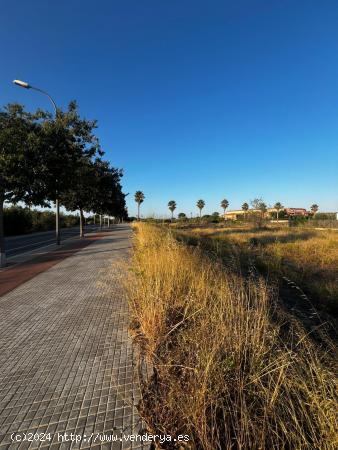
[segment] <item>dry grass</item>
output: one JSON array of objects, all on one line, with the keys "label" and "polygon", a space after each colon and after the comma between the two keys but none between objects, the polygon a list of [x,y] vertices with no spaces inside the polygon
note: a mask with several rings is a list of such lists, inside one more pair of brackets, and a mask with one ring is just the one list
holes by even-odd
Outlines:
[{"label": "dry grass", "polygon": [[335,416],[335,376],[299,327],[295,326],[283,333],[279,323],[272,319],[274,295],[262,280],[247,280],[231,273],[226,273],[221,265],[210,260],[197,248],[191,248],[177,241],[170,232],[142,223],[137,225],[134,241],[134,252],[130,277],[126,281],[133,318],[134,330],[142,338],[145,350],[154,367],[155,373],[151,382],[145,387],[143,409],[152,430],[161,434],[189,434],[191,448],[212,450],[221,449],[335,449],[337,444]]},{"label": "dry grass", "polygon": [[264,230],[254,230],[248,227],[224,229],[220,231],[213,228],[197,228],[187,231],[181,230],[180,234],[190,238],[210,238],[214,243],[214,247],[220,253],[236,254],[241,253],[243,261],[250,258],[260,267],[264,268],[267,272],[281,276],[286,276],[302,286],[312,298],[317,305],[325,307],[329,311],[334,313],[338,312],[338,231],[323,231],[281,228],[272,227]]}]

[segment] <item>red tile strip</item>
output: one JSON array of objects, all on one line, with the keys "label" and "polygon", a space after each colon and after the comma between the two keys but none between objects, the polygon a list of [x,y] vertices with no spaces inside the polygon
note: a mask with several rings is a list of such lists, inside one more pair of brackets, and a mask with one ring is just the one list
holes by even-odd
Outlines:
[{"label": "red tile strip", "polygon": [[12,267],[0,272],[0,297],[11,291],[22,284],[57,264],[61,261],[87,246],[94,241],[110,234],[109,232],[103,232],[98,234],[89,235],[84,238],[63,246],[59,249],[57,249]]}]

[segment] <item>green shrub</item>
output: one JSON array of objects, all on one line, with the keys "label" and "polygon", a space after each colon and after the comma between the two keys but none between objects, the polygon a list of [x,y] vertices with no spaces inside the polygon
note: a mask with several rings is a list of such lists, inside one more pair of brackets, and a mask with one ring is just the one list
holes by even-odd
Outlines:
[{"label": "green shrub", "polygon": [[[45,211],[35,210],[31,210],[27,207],[15,206],[11,206],[4,209],[4,228],[5,236],[12,236],[34,232],[54,230],[55,228],[55,212],[46,210]],[[61,227],[73,227],[79,225],[79,217],[76,215],[72,215],[60,214],[60,223]]]},{"label": "green shrub", "polygon": [[22,234],[27,233],[31,231],[33,226],[33,219],[31,211],[27,208],[24,208],[16,206],[12,206],[4,209],[4,232],[6,236]]}]

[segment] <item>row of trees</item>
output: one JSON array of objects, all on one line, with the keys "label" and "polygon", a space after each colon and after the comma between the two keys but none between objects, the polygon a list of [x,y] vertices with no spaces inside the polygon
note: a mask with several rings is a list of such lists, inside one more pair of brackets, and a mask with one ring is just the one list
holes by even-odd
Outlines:
[{"label": "row of trees", "polygon": [[[122,171],[111,166],[109,162],[103,159],[104,153],[95,134],[98,123],[94,120],[88,120],[80,118],[76,102],[72,101],[66,111],[58,110],[55,118],[48,112],[39,110],[34,113],[27,112],[21,104],[10,104],[0,110],[0,241],[1,265],[5,265],[5,251],[3,221],[4,202],[15,204],[21,201],[28,206],[50,207],[55,203],[57,211],[62,204],[68,211],[80,211],[80,236],[84,236],[84,211],[93,212],[97,214],[117,216],[123,218],[127,216],[126,204],[120,181],[122,176]],[[60,224],[56,223],[57,231]]]},{"label": "row of trees", "polygon": [[[253,209],[257,210],[261,212],[263,217],[267,211],[268,207],[261,198],[257,198],[250,202]],[[138,220],[140,217],[140,204],[144,202],[145,197],[142,191],[137,191],[135,194],[135,200],[138,206]],[[174,211],[177,209],[177,204],[175,200],[170,200],[168,203],[168,207],[171,212],[171,216],[173,220]],[[280,212],[285,208],[280,202],[275,202],[274,208],[276,211],[277,220],[279,220],[279,216]],[[201,217],[203,208],[205,207],[205,202],[203,199],[199,199],[196,204],[199,211],[199,215],[201,219]],[[223,210],[224,214],[229,206],[229,203],[227,199],[223,199],[220,204],[220,205]],[[317,204],[313,204],[310,208],[313,215],[315,215],[319,208]],[[250,210],[249,205],[246,201],[242,206],[242,209],[245,213]],[[179,218],[185,218],[186,216],[183,212],[178,215]],[[219,215],[216,211],[213,216]]]}]

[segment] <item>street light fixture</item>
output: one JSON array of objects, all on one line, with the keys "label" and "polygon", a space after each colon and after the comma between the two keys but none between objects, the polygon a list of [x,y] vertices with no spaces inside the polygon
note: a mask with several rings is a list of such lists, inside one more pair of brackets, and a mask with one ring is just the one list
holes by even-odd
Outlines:
[{"label": "street light fixture", "polygon": [[23,87],[29,89],[30,87],[31,86],[27,83],[20,80],[13,80],[13,83],[21,87]]},{"label": "street light fixture", "polygon": [[[33,86],[28,83],[21,80],[13,80],[13,83],[18,86],[27,89],[32,89],[37,91],[47,96],[51,102],[53,106],[55,114],[55,119],[57,119],[58,113],[57,107],[55,102],[51,96],[45,91],[39,88]],[[55,199],[56,213],[56,244],[60,246],[60,220],[59,218],[60,214],[60,210],[59,199],[57,198]]]},{"label": "street light fixture", "polygon": [[55,102],[51,96],[45,91],[39,88],[33,86],[28,83],[21,80],[13,80],[13,83],[18,86],[27,89],[32,89],[42,93],[48,97],[52,104],[55,112],[55,116],[57,116],[57,107]]}]

